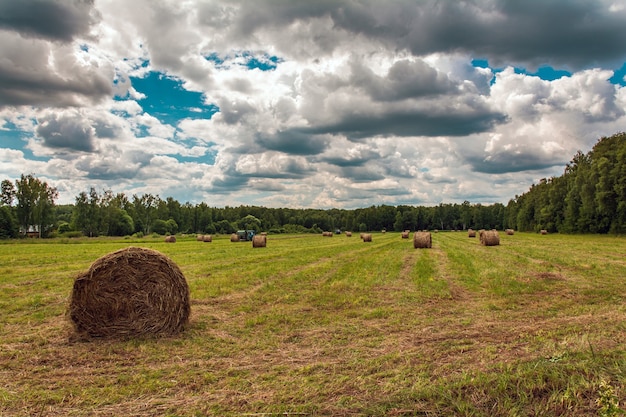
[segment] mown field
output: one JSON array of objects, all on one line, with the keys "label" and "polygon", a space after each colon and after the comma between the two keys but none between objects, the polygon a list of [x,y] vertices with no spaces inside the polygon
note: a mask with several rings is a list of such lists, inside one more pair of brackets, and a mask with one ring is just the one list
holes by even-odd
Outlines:
[{"label": "mown field", "polygon": [[[363,243],[358,237],[307,235],[269,236],[266,248],[253,248],[249,242],[231,243],[226,235],[210,243],[196,242],[195,236],[179,237],[177,244],[165,244],[161,238],[25,241],[0,243],[0,416],[301,416],[620,416],[626,408],[626,238],[603,236],[574,236],[500,233],[501,245],[486,248],[460,231],[433,234],[433,249],[416,249],[398,233],[374,234],[372,243]],[[191,290],[192,310],[189,328],[180,337],[118,341],[73,342],[66,312],[74,278],[100,256],[130,245],[157,249],[172,259],[183,270]]]}]

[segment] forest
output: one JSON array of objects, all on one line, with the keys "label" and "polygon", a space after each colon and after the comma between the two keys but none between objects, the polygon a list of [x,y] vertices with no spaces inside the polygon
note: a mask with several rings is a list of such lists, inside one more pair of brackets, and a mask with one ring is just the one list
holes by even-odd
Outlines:
[{"label": "forest", "polygon": [[198,204],[182,203],[170,197],[163,199],[158,195],[148,194],[129,196],[107,190],[100,192],[94,188],[80,193],[71,205],[55,205],[58,194],[57,189],[31,174],[25,175],[14,181],[6,179],[1,182],[0,207],[0,238],[13,238],[25,236],[49,237],[108,236],[191,233],[228,234],[240,229],[251,229],[273,233],[319,233],[326,231],[426,230],[507,229],[529,232],[544,230],[561,233],[599,233],[623,234],[626,230],[626,133],[618,133],[612,136],[601,138],[588,153],[576,152],[561,176],[542,179],[523,194],[512,198],[506,206],[500,203],[490,205],[474,204],[468,201],[461,203],[442,203],[436,206],[380,205],[354,209],[311,209],[269,208],[258,206],[212,207],[204,202]]}]

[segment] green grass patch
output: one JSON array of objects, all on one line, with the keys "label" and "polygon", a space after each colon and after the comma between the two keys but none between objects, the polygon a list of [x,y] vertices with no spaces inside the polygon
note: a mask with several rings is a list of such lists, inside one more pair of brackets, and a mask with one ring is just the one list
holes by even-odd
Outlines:
[{"label": "green grass patch", "polygon": [[[239,416],[244,415],[491,416],[495,415],[614,416],[626,409],[626,285],[626,239],[604,236],[572,236],[527,234],[501,235],[500,246],[484,247],[465,233],[443,232],[433,235],[433,249],[416,249],[398,233],[374,233],[373,242],[364,243],[358,237],[306,235],[269,235],[266,248],[253,248],[250,242],[231,243],[228,236],[215,236],[212,243],[196,242],[195,236],[181,237],[173,245],[151,236],[141,239],[68,239],[1,242],[0,252],[0,415],[100,415]],[[189,328],[179,337],[114,341],[68,342],[73,329],[65,316],[74,278],[99,257],[130,245],[157,249],[172,259],[184,273],[191,289],[192,311]]]}]

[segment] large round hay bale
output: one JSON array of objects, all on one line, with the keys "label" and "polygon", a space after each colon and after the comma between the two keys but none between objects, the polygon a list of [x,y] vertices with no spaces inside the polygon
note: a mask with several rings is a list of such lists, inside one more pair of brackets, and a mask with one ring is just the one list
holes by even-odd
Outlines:
[{"label": "large round hay bale", "polygon": [[260,235],[254,235],[252,239],[252,247],[255,248],[266,247],[266,236]]},{"label": "large round hay bale", "polygon": [[322,236],[327,237],[333,237],[333,233],[332,232],[324,231],[322,234]]},{"label": "large round hay bale", "polygon": [[514,235],[514,230],[512,229],[506,229],[505,231],[506,235]]},{"label": "large round hay bale", "polygon": [[204,235],[202,240],[204,241],[202,242],[210,242],[208,243],[212,242],[212,235]]},{"label": "large round hay bale", "polygon": [[540,231],[541,236],[542,235],[546,235],[548,233],[547,230],[543,229]]},{"label": "large round hay bale", "polygon": [[352,232],[348,231],[345,232],[346,237],[352,237]]},{"label": "large round hay bale", "polygon": [[188,322],[190,311],[190,297],[189,290],[185,277],[177,265],[162,253],[151,249],[135,247],[129,247],[106,255],[96,260],[87,271],[75,278],[69,309],[69,317],[73,323],[76,333],[81,337],[126,338],[135,336],[152,335],[171,335],[181,332]]},{"label": "large round hay bale", "polygon": [[476,236],[476,231],[472,229],[468,229],[468,237],[471,238],[475,238]]},{"label": "large round hay bale", "polygon": [[166,236],[165,241],[167,243],[175,243],[176,241],[176,237],[173,235],[169,235],[171,236]]},{"label": "large round hay bale", "polygon": [[498,232],[494,230],[490,230],[492,231],[484,231],[480,236],[480,243],[485,246],[495,246],[500,244],[500,241]]},{"label": "large round hay bale", "polygon": [[405,231],[401,232],[401,238],[404,239],[408,239],[409,237],[410,232],[408,231]]},{"label": "large round hay bale", "polygon": [[432,236],[430,232],[415,232],[414,235],[413,240],[413,244],[414,248],[432,248]]},{"label": "large round hay bale", "polygon": [[364,233],[363,232],[362,237],[363,242],[372,242],[372,234],[370,233]]},{"label": "large round hay bale", "polygon": [[231,242],[239,242],[240,240],[239,236],[235,233],[232,233],[230,239]]},{"label": "large round hay bale", "polygon": [[198,234],[196,238],[197,241],[203,241],[204,239],[204,235],[202,235]]}]

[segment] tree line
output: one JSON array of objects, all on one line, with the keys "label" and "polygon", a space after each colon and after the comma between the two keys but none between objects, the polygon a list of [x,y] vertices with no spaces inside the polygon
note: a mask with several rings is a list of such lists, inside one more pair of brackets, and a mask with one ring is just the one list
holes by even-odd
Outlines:
[{"label": "tree line", "polygon": [[552,232],[573,233],[624,233],[626,229],[626,134],[620,133],[610,137],[600,139],[589,153],[578,152],[567,166],[562,176],[545,179],[530,187],[529,191],[510,200],[506,206],[500,203],[489,205],[473,204],[468,201],[451,204],[442,203],[436,206],[380,205],[356,209],[307,209],[269,208],[258,206],[212,207],[204,202],[198,204],[182,203],[170,197],[163,199],[157,195],[149,194],[127,196],[123,193],[114,194],[111,190],[98,191],[94,188],[76,195],[74,204],[54,205],[58,190],[32,175],[24,175],[14,182],[3,180],[0,201],[0,239],[36,234],[41,237],[54,236],[114,236],[187,233],[228,234],[241,229],[251,229],[273,233],[319,233],[323,231],[422,230],[504,229],[509,228],[521,231],[538,231],[544,229]]},{"label": "tree line", "polygon": [[562,176],[539,180],[538,184],[532,185],[527,192],[511,200],[507,206],[507,223],[517,230],[530,231],[544,229],[550,232],[571,233],[605,233],[622,234],[626,232],[626,133],[622,132],[609,137],[602,137],[586,155],[579,151],[567,165]]}]

